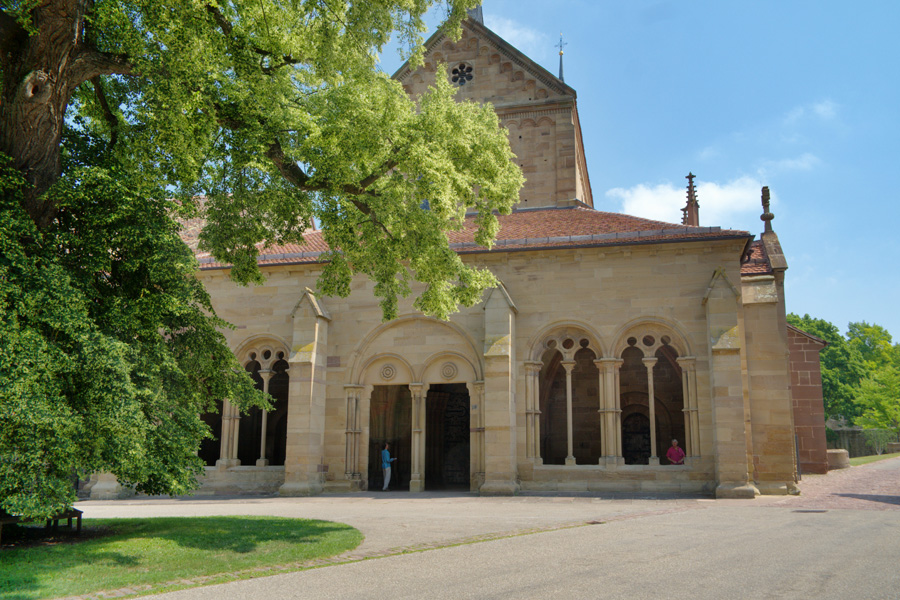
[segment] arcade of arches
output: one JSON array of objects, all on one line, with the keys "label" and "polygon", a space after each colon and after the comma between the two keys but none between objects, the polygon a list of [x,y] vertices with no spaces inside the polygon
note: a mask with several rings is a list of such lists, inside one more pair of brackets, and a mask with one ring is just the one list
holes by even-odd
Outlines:
[{"label": "arcade of arches", "polygon": [[[657,326],[651,333],[632,328],[616,358],[604,358],[586,333],[570,330],[544,338],[539,361],[526,362],[527,432],[527,456],[544,465],[668,465],[665,452],[672,438],[684,446],[688,457],[698,456],[694,358],[680,356],[669,333],[661,333]],[[476,403],[473,414],[469,385],[463,383],[348,386],[345,461],[347,478],[366,482],[360,488],[379,489],[383,482],[379,451],[389,442],[395,461],[391,489],[477,489],[479,476],[483,476],[483,427],[476,427],[479,416]],[[253,465],[260,467],[285,465],[289,377],[285,352],[271,343],[254,345],[243,352],[243,363],[259,389],[271,395],[272,410],[253,409],[242,415],[227,401],[221,404],[221,415],[206,414],[207,424],[221,434],[201,449],[201,456],[208,465]],[[480,385],[470,384],[475,394],[480,394]]]},{"label": "arcade of arches", "polygon": [[267,411],[253,406],[246,414],[241,414],[237,407],[226,400],[217,402],[218,412],[204,415],[204,420],[214,432],[215,437],[204,441],[199,453],[201,458],[209,467],[221,462],[228,466],[244,465],[267,466],[281,466],[285,464],[289,378],[285,350],[274,349],[278,346],[270,342],[253,346],[244,352],[242,363],[255,383],[255,387],[270,396],[271,409]]},{"label": "arcade of arches", "polygon": [[528,429],[529,456],[542,460],[543,465],[631,464],[636,465],[671,464],[664,456],[670,440],[677,439],[685,447],[688,457],[697,455],[698,444],[694,432],[698,431],[696,397],[692,395],[693,358],[680,356],[672,345],[670,335],[636,334],[627,337],[625,346],[617,358],[599,358],[595,344],[581,334],[570,332],[545,339],[540,361],[527,363],[529,382],[528,395],[537,394],[537,402],[529,396],[529,405],[538,408],[529,410]]}]

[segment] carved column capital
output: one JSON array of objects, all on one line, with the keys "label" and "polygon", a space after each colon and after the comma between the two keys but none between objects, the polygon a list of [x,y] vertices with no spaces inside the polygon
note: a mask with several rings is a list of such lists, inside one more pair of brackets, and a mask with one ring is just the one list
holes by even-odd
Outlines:
[{"label": "carved column capital", "polygon": [[608,370],[620,369],[625,360],[618,358],[602,358],[594,361],[594,362],[599,368],[601,367]]},{"label": "carved column capital", "polygon": [[541,371],[544,366],[542,362],[532,361],[527,361],[523,364],[525,365],[526,373],[529,375],[536,375]]}]

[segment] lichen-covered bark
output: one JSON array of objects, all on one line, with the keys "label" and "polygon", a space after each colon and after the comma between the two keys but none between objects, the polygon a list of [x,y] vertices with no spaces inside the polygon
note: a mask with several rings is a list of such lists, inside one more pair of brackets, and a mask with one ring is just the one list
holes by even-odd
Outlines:
[{"label": "lichen-covered bark", "polygon": [[6,12],[0,11],[0,67],[2,71],[2,96],[0,100],[0,151],[13,158],[14,166],[23,173],[30,187],[25,194],[25,209],[39,227],[44,228],[54,218],[56,207],[42,196],[59,177],[61,170],[61,142],[67,108],[74,90],[85,81],[102,74],[129,73],[131,68],[124,59],[99,52],[85,39],[84,16],[89,3],[83,0],[49,0],[41,3],[30,12],[30,32]]}]

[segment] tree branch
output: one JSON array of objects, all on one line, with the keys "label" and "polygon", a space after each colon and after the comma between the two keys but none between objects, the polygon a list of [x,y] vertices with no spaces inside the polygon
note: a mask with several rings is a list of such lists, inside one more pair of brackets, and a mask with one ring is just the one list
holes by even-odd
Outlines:
[{"label": "tree branch", "polygon": [[[286,159],[281,144],[277,140],[272,143],[265,154],[273,163],[284,178],[289,182],[304,191],[328,191],[332,187],[323,185],[309,185],[310,177],[293,161]],[[367,195],[374,196],[378,194],[365,191],[368,187],[396,164],[389,160],[381,166],[386,169],[381,173],[370,175],[357,186],[345,185],[340,187],[340,190],[349,196],[348,200],[375,225],[379,227],[393,240],[393,235],[377,217],[372,208],[357,197]]]},{"label": "tree branch", "polygon": [[78,54],[73,62],[71,69],[71,89],[75,89],[79,85],[100,75],[134,75],[134,68],[125,55],[115,55],[90,49],[83,49]]},{"label": "tree branch", "polygon": [[382,177],[397,166],[398,163],[392,158],[386,161],[368,176],[360,182],[359,187],[360,191],[364,191]]},{"label": "tree branch", "polygon": [[96,97],[103,111],[103,115],[110,128],[110,140],[107,149],[112,150],[115,146],[118,140],[119,122],[117,117],[111,110],[102,86],[102,82],[100,76],[96,76],[91,79]]},{"label": "tree branch", "polygon": [[[208,4],[204,6],[224,35],[228,38],[230,45],[234,47],[238,42],[235,37],[233,26],[224,16],[217,6]],[[295,58],[291,55],[281,55],[281,63],[267,66],[260,63],[260,68],[263,73],[269,75],[281,68],[289,65],[300,64],[303,60]],[[247,44],[241,41],[241,44],[254,53],[267,58],[273,58],[275,54],[252,44]]]},{"label": "tree branch", "polygon": [[284,154],[283,149],[279,141],[275,140],[270,145],[265,155],[271,160],[281,175],[290,183],[304,191],[320,191],[312,187],[308,187],[309,177],[295,162],[287,160]]},{"label": "tree branch", "polygon": [[208,3],[205,7],[207,11],[213,18],[216,23],[225,35],[232,38],[233,27],[232,26],[217,7],[209,4]]}]

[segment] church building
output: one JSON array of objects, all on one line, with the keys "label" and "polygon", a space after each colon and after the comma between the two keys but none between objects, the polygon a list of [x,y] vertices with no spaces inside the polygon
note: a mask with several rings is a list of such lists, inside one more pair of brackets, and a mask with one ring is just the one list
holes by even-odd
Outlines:
[{"label": "church building", "polygon": [[[229,267],[201,253],[199,274],[219,315],[237,326],[225,334],[240,363],[272,398],[273,410],[241,414],[225,399],[219,413],[205,416],[216,436],[200,450],[207,465],[200,493],[274,493],[298,495],[382,489],[380,450],[389,442],[395,461],[392,491],[460,490],[499,496],[531,491],[634,492],[685,492],[736,498],[796,492],[798,454],[784,295],[786,261],[768,209],[768,189],[762,188],[762,234],[703,225],[691,174],[682,223],[666,223],[596,209],[583,148],[576,91],[486,28],[476,8],[456,42],[438,32],[427,41],[424,66],[401,68],[394,76],[413,97],[427,89],[444,65],[460,99],[492,103],[527,181],[512,214],[500,217],[501,230],[491,251],[473,243],[474,224],[450,235],[451,246],[469,263],[488,267],[503,284],[486,293],[481,303],[442,322],[413,311],[411,301],[401,305],[399,318],[385,323],[370,280],[358,278],[348,298],[322,297],[314,292],[325,247],[319,232],[308,233],[306,245],[264,249],[259,258],[266,284],[238,287],[228,277]],[[686,452],[682,465],[666,457],[673,440]],[[820,456],[807,448],[810,462],[824,461],[824,420]],[[819,444],[813,421],[808,444]]]}]

